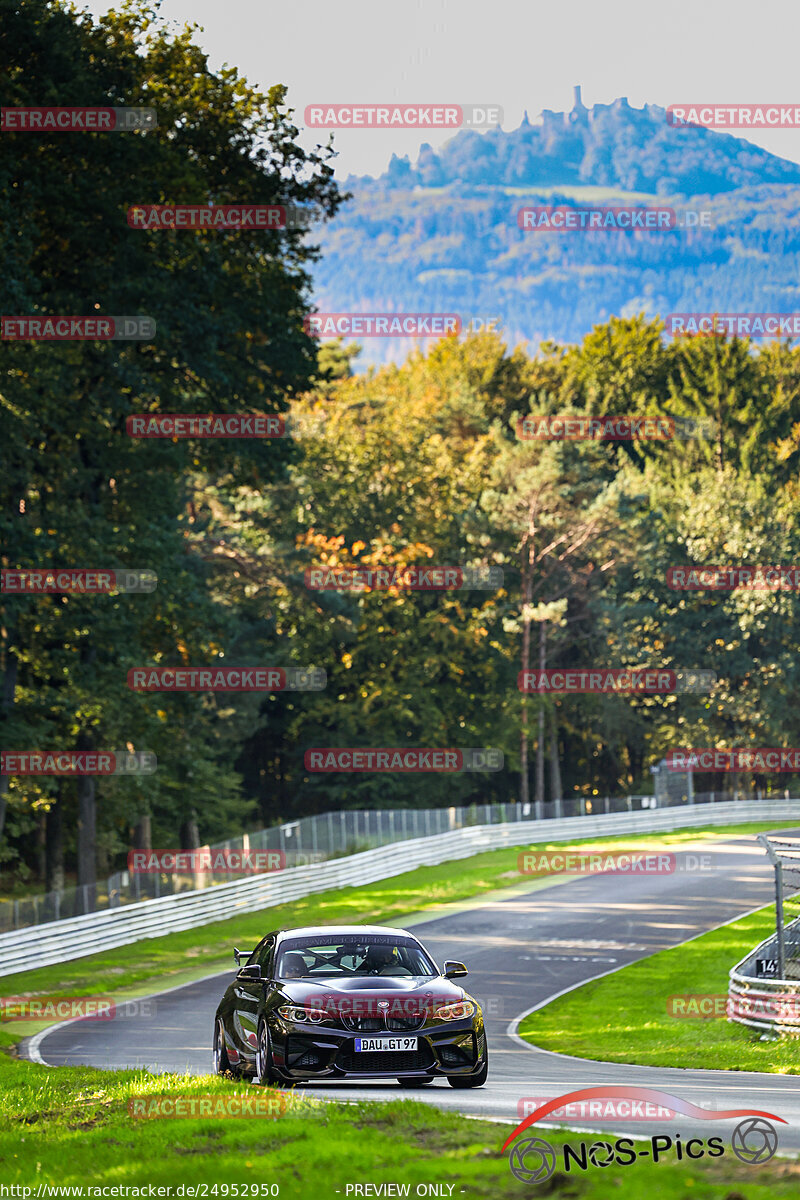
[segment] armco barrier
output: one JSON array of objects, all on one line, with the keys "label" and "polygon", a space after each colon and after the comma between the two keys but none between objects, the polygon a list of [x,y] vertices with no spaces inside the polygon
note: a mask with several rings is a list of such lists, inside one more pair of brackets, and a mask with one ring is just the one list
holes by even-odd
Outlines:
[{"label": "armco barrier", "polygon": [[[507,801],[430,809],[411,808],[327,811],[247,832],[204,847],[199,851],[278,851],[286,854],[286,866],[294,867],[349,855],[401,841],[433,836],[466,827],[542,819],[545,815],[544,804]],[[156,872],[143,874],[122,870],[98,881],[0,900],[0,933],[78,916],[228,882],[239,877],[237,872],[192,873]],[[637,811],[683,804],[763,799],[762,795],[711,792],[694,795],[690,776],[677,772],[661,785],[662,774],[655,775],[657,796],[631,795],[604,798],[579,796],[556,800],[548,807],[549,819]]]},{"label": "armco barrier", "polygon": [[[778,939],[774,933],[758,945],[730,970],[729,977],[729,1019],[769,1035],[800,1036],[800,965],[797,958],[787,960],[784,978],[777,975],[764,976],[758,974],[757,960],[766,960],[779,964]],[[800,927],[800,918],[786,925],[785,933],[796,945]]]},{"label": "armco barrier", "polygon": [[771,958],[775,952],[775,937],[764,941],[730,971],[729,992],[729,1019],[766,1034],[800,1036],[800,980],[757,977],[755,973],[755,958]]},{"label": "armco barrier", "polygon": [[485,851],[512,846],[574,840],[583,837],[668,831],[705,825],[758,820],[783,822],[800,818],[800,800],[762,800],[686,806],[628,813],[517,822],[501,825],[467,827],[447,833],[395,843],[347,857],[227,883],[206,890],[173,895],[0,935],[0,976],[67,961],[120,946],[283,904],[318,892],[379,881],[419,867],[464,858]]}]

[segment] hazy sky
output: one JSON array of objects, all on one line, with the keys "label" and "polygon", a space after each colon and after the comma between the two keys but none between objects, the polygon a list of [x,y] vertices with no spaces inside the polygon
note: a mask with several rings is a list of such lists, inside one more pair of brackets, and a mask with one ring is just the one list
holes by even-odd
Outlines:
[{"label": "hazy sky", "polygon": [[[543,108],[571,109],[574,84],[581,84],[586,106],[626,95],[631,105],[712,102],[800,103],[800,5],[797,0],[672,0],[668,3],[628,0],[403,0],[392,5],[385,0],[296,0],[280,4],[270,0],[162,0],[161,13],[168,20],[197,22],[205,28],[197,37],[215,67],[234,64],[254,86],[285,83],[300,126],[306,104],[363,102],[494,103],[504,108],[504,129],[516,128],[526,107],[532,120]],[[439,145],[453,132],[360,129],[335,132],[337,175],[382,173],[392,152],[415,159],[421,142]],[[800,163],[800,128],[748,133],[748,139],[783,157]],[[327,140],[327,131],[313,130],[305,138],[308,144]],[[112,5],[93,0],[85,6],[98,15]]]}]

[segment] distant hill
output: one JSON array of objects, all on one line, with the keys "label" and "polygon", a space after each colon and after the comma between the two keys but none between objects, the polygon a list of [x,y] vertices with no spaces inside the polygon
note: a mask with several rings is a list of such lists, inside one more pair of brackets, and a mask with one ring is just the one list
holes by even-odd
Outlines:
[{"label": "distant hill", "polygon": [[665,109],[649,104],[640,110],[630,107],[625,97],[587,110],[577,88],[575,105],[570,113],[543,112],[541,124],[531,125],[526,114],[519,128],[507,134],[498,128],[483,135],[462,130],[436,154],[427,142],[422,146],[416,166],[393,155],[389,168],[379,181],[392,188],[435,187],[459,184],[534,188],[573,185],[592,185],[660,196],[714,194],[767,183],[800,184],[800,166],[774,156],[739,138],[700,128],[676,128],[667,124]]},{"label": "distant hill", "polygon": [[[315,270],[315,301],[322,311],[442,311],[501,317],[505,340],[535,343],[548,338],[574,342],[610,314],[665,314],[670,311],[799,311],[800,303],[800,167],[749,144],[744,139],[699,128],[672,128],[660,106],[632,109],[624,98],[586,110],[578,92],[572,113],[543,112],[540,125],[524,120],[516,131],[460,132],[437,152],[424,144],[415,165],[393,156],[386,172],[376,179],[350,177],[345,185],[354,197],[320,236],[324,257]],[[655,204],[712,211],[713,228],[693,231],[573,233],[523,232],[516,226],[519,207],[534,204]],[[403,358],[412,345],[393,339],[365,339],[361,365]]]}]

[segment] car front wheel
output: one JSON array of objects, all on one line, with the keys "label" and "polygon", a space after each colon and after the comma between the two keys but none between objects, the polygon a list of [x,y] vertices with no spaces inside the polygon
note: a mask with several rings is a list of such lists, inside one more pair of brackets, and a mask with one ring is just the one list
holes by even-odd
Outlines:
[{"label": "car front wheel", "polygon": [[266,1022],[262,1019],[259,1023],[258,1030],[254,1082],[266,1086],[277,1083],[278,1079],[272,1067],[270,1038]]},{"label": "car front wheel", "polygon": [[221,1019],[217,1019],[215,1024],[212,1055],[213,1061],[213,1070],[215,1074],[224,1075],[231,1072],[231,1068],[226,1049],[223,1024]]},{"label": "car front wheel", "polygon": [[482,1086],[486,1083],[488,1075],[488,1053],[483,1066],[477,1073],[472,1075],[452,1076],[448,1076],[448,1081],[453,1088],[474,1088]]}]

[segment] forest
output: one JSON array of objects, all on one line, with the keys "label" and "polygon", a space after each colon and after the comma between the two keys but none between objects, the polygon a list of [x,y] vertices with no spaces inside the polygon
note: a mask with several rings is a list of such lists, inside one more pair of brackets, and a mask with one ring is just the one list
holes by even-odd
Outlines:
[{"label": "forest", "polygon": [[[797,562],[800,352],[786,343],[719,337],[667,338],[657,316],[610,316],[573,344],[508,342],[497,334],[447,337],[381,369],[357,370],[359,346],[309,336],[313,270],[321,252],[304,230],[138,230],[127,225],[126,211],[140,203],[270,203],[314,206],[330,220],[348,200],[333,181],[330,146],[304,151],[282,86],[260,96],[232,68],[215,75],[188,33],[169,35],[135,4],[94,23],[59,6],[24,0],[10,17],[11,41],[26,47],[26,67],[9,71],[9,104],[41,103],[41,78],[58,80],[63,104],[96,93],[159,108],[159,128],[115,134],[5,133],[0,179],[4,314],[140,315],[156,321],[151,341],[2,341],[0,389],[2,568],[148,571],[158,585],[142,592],[0,594],[1,745],[5,751],[119,749],[156,755],[154,774],[99,777],[0,775],[0,861],[4,885],[56,887],[67,874],[83,884],[123,864],[129,847],[203,843],[293,817],[343,808],[420,807],[649,791],[651,766],[678,747],[792,746],[797,737],[797,596],[791,588],[681,591],[669,585],[674,567],[781,564]],[[501,771],[416,775],[308,771],[307,751],[341,747],[494,748],[504,755]],[[518,675],[529,667],[713,671],[717,682],[705,693],[606,695],[521,693]],[[275,691],[141,691],[128,686],[129,671],[148,669],[282,669],[326,684]],[[528,417],[652,417],[673,422],[676,436],[649,440],[519,438],[518,425]],[[285,417],[284,437],[134,437],[131,417],[228,414]],[[444,567],[464,570],[482,586],[309,588],[313,570],[402,572]],[[737,785],[782,788],[786,777],[749,773]],[[723,787],[722,777],[706,774],[697,785]]]}]

